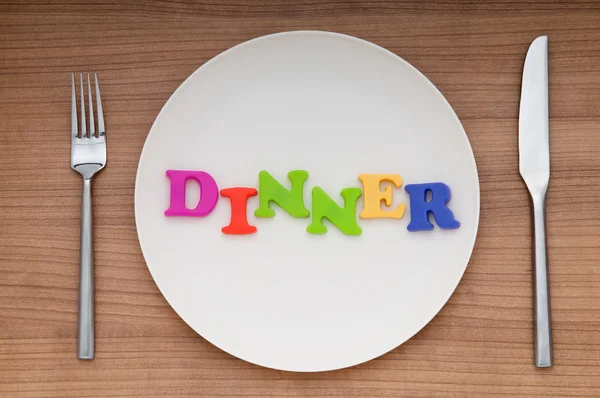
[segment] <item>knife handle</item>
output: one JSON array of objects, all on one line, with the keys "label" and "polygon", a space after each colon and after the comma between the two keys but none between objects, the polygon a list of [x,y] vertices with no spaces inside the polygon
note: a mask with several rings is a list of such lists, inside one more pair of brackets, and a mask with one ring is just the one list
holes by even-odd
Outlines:
[{"label": "knife handle", "polygon": [[538,368],[551,367],[553,362],[552,353],[552,343],[549,288],[547,258],[546,229],[546,203],[545,194],[532,196],[534,211],[534,262],[533,266],[534,270],[534,299],[535,319],[534,323],[535,343],[535,363]]}]

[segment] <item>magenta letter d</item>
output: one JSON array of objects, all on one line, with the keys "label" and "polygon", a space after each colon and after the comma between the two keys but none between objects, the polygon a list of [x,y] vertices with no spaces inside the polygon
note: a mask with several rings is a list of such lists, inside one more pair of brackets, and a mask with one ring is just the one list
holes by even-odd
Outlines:
[{"label": "magenta letter d", "polygon": [[[212,212],[218,200],[218,188],[216,182],[208,173],[200,171],[176,170],[167,170],[166,175],[171,179],[170,206],[165,212],[166,216],[204,217]],[[200,199],[198,204],[195,209],[189,209],[185,207],[186,189],[186,183],[188,179],[192,179],[198,182],[200,189]]]}]

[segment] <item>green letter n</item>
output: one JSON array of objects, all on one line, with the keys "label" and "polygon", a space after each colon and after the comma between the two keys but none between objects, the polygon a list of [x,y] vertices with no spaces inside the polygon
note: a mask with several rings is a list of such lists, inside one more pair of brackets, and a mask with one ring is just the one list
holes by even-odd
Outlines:
[{"label": "green letter n", "polygon": [[344,200],[344,208],[341,207],[334,201],[319,187],[314,187],[312,191],[312,222],[307,228],[307,232],[314,234],[323,234],[327,232],[327,228],[322,224],[322,219],[326,218],[342,232],[347,235],[359,235],[363,232],[356,222],[356,202],[363,192],[358,188],[346,188],[342,189],[341,194]]},{"label": "green letter n", "polygon": [[308,177],[308,172],[303,170],[293,170],[288,173],[288,177],[292,183],[290,191],[285,188],[266,171],[259,171],[259,207],[254,213],[256,217],[265,218],[269,218],[274,217],[275,213],[270,207],[270,202],[274,202],[277,204],[290,215],[295,218],[305,218],[309,217],[310,213],[305,207],[303,201],[303,187],[304,183]]}]

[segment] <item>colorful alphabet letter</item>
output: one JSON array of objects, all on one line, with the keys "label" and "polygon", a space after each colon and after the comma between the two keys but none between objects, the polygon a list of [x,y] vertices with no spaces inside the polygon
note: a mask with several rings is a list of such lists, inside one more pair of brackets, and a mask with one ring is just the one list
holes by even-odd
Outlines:
[{"label": "colorful alphabet letter", "polygon": [[[449,187],[445,184],[437,182],[437,183],[414,184],[406,185],[405,190],[410,194],[410,205],[411,219],[407,229],[412,232],[415,231],[432,230],[433,226],[428,220],[429,213],[432,213],[435,220],[438,226],[443,229],[457,229],[461,224],[455,219],[451,210],[446,206],[451,196]],[[432,197],[430,201],[427,201],[427,192],[431,192]]]},{"label": "colorful alphabet letter", "polygon": [[259,171],[259,207],[254,213],[256,217],[267,218],[274,217],[275,213],[270,207],[270,202],[274,202],[277,204],[290,215],[295,218],[304,218],[309,217],[310,213],[304,206],[303,197],[303,189],[304,183],[308,177],[308,172],[303,170],[293,170],[288,173],[288,177],[292,184],[290,191],[285,188],[266,171]]},{"label": "colorful alphabet letter", "polygon": [[381,209],[381,201],[389,208],[392,204],[392,187],[388,185],[383,192],[381,189],[381,182],[391,182],[398,189],[402,184],[402,177],[396,174],[359,174],[358,179],[363,183],[364,198],[363,196],[364,208],[360,215],[360,219],[385,218],[401,219],[405,210],[405,204],[400,204],[394,211],[385,211]]},{"label": "colorful alphabet letter", "polygon": [[222,232],[226,234],[239,235],[256,233],[257,229],[256,227],[248,224],[246,210],[247,206],[247,202],[249,198],[257,195],[257,190],[253,188],[238,187],[225,189],[220,191],[221,195],[230,199],[231,209],[231,220],[229,225],[222,228]]},{"label": "colorful alphabet letter", "polygon": [[[202,171],[176,170],[167,170],[166,174],[170,179],[171,183],[170,198],[170,206],[165,212],[165,216],[176,216],[203,217],[211,213],[216,205],[218,198],[218,189],[215,181],[210,174]],[[200,185],[200,201],[194,209],[188,209],[185,204],[186,192],[186,182],[190,179],[195,180]]]},{"label": "colorful alphabet letter", "polygon": [[344,200],[344,208],[341,207],[334,201],[319,187],[314,187],[312,191],[312,223],[305,229],[312,234],[323,234],[327,232],[327,228],[322,224],[322,219],[326,218],[346,235],[360,235],[363,231],[358,225],[356,221],[356,202],[363,192],[358,188],[345,188],[341,190],[341,195]]}]

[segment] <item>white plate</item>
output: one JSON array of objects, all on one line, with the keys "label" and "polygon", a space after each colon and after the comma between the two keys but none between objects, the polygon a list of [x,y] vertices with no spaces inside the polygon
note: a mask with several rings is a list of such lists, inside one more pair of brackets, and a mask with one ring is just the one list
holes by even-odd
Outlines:
[{"label": "white plate", "polygon": [[[463,275],[474,245],[479,217],[479,186],[476,166],[469,141],[455,113],[438,90],[412,66],[394,54],[378,46],[353,37],[326,32],[300,31],[266,36],[238,45],[204,64],[181,85],[165,105],[151,129],[140,158],[135,191],[135,209],[137,228],[142,250],[152,276],[170,305],[196,332],[221,349],[244,360],[267,367],[296,371],[321,371],[347,367],[375,358],[397,347],[423,328],[446,303]],[[164,216],[170,199],[170,180],[165,174],[168,169],[202,170],[211,174],[220,188],[242,186],[258,188],[258,172],[265,169],[288,188],[287,172],[300,168],[310,173],[303,192],[306,209],[311,210],[311,189],[317,185],[342,206],[341,188],[362,186],[357,176],[362,173],[401,174],[404,186],[394,190],[393,207],[405,202],[407,209],[402,219],[359,219],[364,202],[359,198],[356,213],[362,236],[346,236],[327,221],[328,233],[316,236],[305,232],[311,219],[293,218],[275,204],[276,217],[265,220],[254,217],[258,196],[248,201],[248,221],[259,229],[256,234],[236,236],[222,234],[221,228],[230,222],[230,202],[221,197],[212,213],[204,218]],[[433,231],[409,232],[410,208],[404,185],[437,181],[447,184],[453,193],[448,205],[461,225],[459,229],[443,230],[436,225]],[[197,187],[188,191],[188,207],[194,208],[200,195]]]}]

